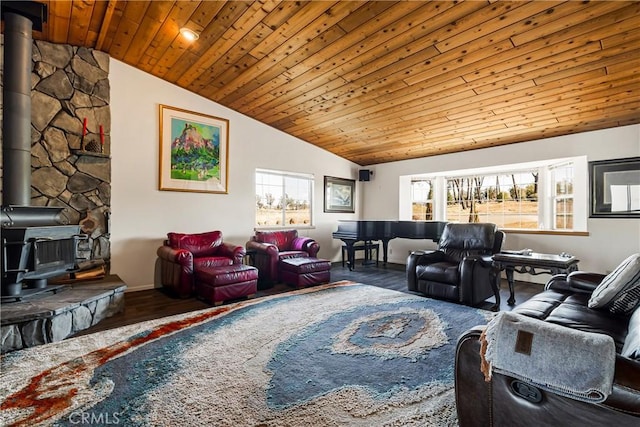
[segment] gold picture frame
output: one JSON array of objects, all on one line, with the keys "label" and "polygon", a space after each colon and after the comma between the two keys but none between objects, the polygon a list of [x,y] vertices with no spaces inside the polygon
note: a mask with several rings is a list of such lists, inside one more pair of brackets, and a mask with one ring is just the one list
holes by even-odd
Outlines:
[{"label": "gold picture frame", "polygon": [[159,167],[159,191],[177,191],[228,194],[229,120],[217,117],[160,104],[159,109],[159,134],[160,144]]}]

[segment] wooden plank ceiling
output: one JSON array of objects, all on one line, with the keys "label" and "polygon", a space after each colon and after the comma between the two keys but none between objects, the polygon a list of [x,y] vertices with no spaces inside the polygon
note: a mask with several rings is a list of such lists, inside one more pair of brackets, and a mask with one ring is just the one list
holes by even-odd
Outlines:
[{"label": "wooden plank ceiling", "polygon": [[[206,1],[117,1],[49,1],[49,21],[36,38],[99,49],[126,63],[362,165],[457,152],[586,131],[640,123],[640,1],[427,1]],[[191,44],[178,34],[184,25],[200,32],[200,38]]]}]

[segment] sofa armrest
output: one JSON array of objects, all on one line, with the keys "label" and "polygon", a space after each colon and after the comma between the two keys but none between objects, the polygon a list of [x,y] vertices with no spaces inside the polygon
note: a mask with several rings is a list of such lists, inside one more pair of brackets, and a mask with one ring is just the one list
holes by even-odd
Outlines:
[{"label": "sofa armrest", "polygon": [[157,253],[158,257],[163,260],[168,262],[172,262],[178,264],[182,267],[189,270],[191,273],[193,270],[193,257],[192,253],[184,249],[175,249],[168,246],[162,246],[158,248]]},{"label": "sofa armrest", "polygon": [[554,290],[571,291],[581,293],[592,293],[606,275],[581,271],[575,271],[568,274],[559,274],[552,276],[545,286],[545,290]]},{"label": "sofa armrest", "polygon": [[[627,414],[636,417],[640,420],[640,362],[618,355],[616,355],[615,374],[612,392],[607,399],[602,405],[612,409],[619,413]],[[615,423],[619,425],[623,425],[623,423]]]},{"label": "sofa armrest", "polygon": [[443,259],[444,253],[437,251],[414,251],[408,256],[406,266],[406,272],[408,284],[408,289],[412,291],[419,291],[416,273],[416,267],[421,264],[427,264],[439,261]]},{"label": "sofa armrest", "polygon": [[493,262],[492,255],[472,254],[464,257],[460,262],[458,266],[459,271],[458,298],[458,302],[467,305],[474,306],[487,298],[488,292],[496,298],[496,305],[491,309],[495,311],[500,302],[499,293],[500,284],[499,286],[500,275],[498,269]]},{"label": "sofa armrest", "polygon": [[571,290],[578,292],[585,292],[592,293],[596,288],[602,281],[606,275],[597,273],[589,273],[580,271],[576,271],[571,273],[567,276],[567,281],[569,285]]},{"label": "sofa armrest", "polygon": [[456,408],[460,426],[470,427],[483,427],[492,425],[491,420],[491,383],[485,381],[484,375],[481,370],[480,343],[479,338],[486,326],[477,326],[468,330],[458,338],[454,362]]},{"label": "sofa armrest", "polygon": [[291,249],[293,250],[304,251],[308,253],[310,257],[315,258],[320,248],[318,243],[314,239],[307,237],[296,237],[291,243]]},{"label": "sofa armrest", "polygon": [[410,253],[410,257],[414,256],[416,259],[416,265],[429,264],[442,261],[445,259],[445,253],[439,250],[434,250],[430,251],[417,251]]},{"label": "sofa armrest", "polygon": [[[505,415],[512,414],[520,419],[524,416],[532,416],[537,413],[541,418],[536,421],[541,425],[554,425],[551,408],[564,411],[575,415],[582,414],[566,425],[585,425],[585,420],[590,418],[595,419],[606,418],[611,420],[613,424],[623,425],[627,421],[640,416],[640,362],[617,355],[615,363],[615,373],[612,392],[605,401],[599,404],[580,402],[546,391],[542,391],[546,396],[547,411],[535,411],[535,407],[520,398],[514,400],[514,392],[508,387],[513,378],[494,372],[491,380],[487,383],[481,370],[481,359],[480,355],[481,343],[478,339],[487,326],[481,325],[470,329],[460,336],[457,342],[454,362],[456,406],[460,426],[475,426],[500,425],[500,422],[505,423]],[[509,402],[525,402],[508,408]],[[569,419],[569,414],[565,414],[565,420]]]},{"label": "sofa armrest", "polygon": [[254,265],[259,271],[259,280],[263,281],[274,282],[277,280],[277,270],[279,249],[275,244],[258,242],[254,240],[251,240],[246,243],[246,250],[255,250]]},{"label": "sofa armrest", "polygon": [[[460,280],[459,285],[461,292],[465,289],[469,289],[472,287],[475,270],[476,266],[478,266],[480,262],[480,256],[474,255],[469,255],[471,256],[466,256],[459,262],[458,267],[460,276]],[[461,301],[463,301],[462,296],[460,294]]]},{"label": "sofa armrest", "polygon": [[461,270],[461,275],[463,270],[471,271],[471,269],[477,266],[481,268],[486,269],[493,268],[493,260],[491,255],[467,255],[460,261],[459,266]]},{"label": "sofa armrest", "polygon": [[492,254],[488,255],[484,255],[478,256],[479,261],[482,267],[485,268],[493,268],[493,258]]},{"label": "sofa armrest", "polygon": [[262,253],[277,258],[277,254],[279,253],[279,249],[275,244],[258,242],[253,240],[246,243],[246,250],[254,250],[258,253]]},{"label": "sofa armrest", "polygon": [[169,246],[163,245],[157,249],[157,255],[160,260],[161,274],[161,284],[169,288],[181,298],[186,298],[192,295],[193,289],[193,257],[192,253],[184,249],[174,249]]},{"label": "sofa armrest", "polygon": [[219,254],[226,257],[233,259],[233,264],[242,264],[246,254],[246,250],[244,246],[237,245],[230,243],[222,243],[219,247]]},{"label": "sofa armrest", "polygon": [[415,251],[410,253],[407,259],[406,264],[406,273],[408,285],[408,289],[411,291],[418,291],[417,283],[416,270],[415,272],[417,261],[423,252],[421,251]]}]

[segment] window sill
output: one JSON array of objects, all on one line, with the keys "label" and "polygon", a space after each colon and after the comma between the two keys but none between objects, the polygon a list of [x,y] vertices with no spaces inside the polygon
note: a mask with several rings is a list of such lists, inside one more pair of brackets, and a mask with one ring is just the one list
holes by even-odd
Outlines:
[{"label": "window sill", "polygon": [[499,229],[503,231],[508,234],[522,234],[545,235],[552,235],[575,236],[589,236],[589,231],[582,231],[560,230],[549,230],[527,229]]},{"label": "window sill", "polygon": [[307,230],[317,228],[313,225],[306,225],[292,224],[288,224],[290,225],[282,226],[266,226],[254,227],[254,231],[262,231],[279,230],[296,229],[301,230],[305,229]]}]

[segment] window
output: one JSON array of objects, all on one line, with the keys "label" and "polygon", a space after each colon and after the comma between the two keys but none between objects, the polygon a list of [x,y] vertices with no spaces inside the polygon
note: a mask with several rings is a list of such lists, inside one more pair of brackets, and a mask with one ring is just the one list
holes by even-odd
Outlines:
[{"label": "window", "polygon": [[464,177],[447,177],[447,220],[453,222],[489,222],[497,224],[501,228],[519,228],[534,229],[538,228],[538,200],[537,196],[538,180],[538,169],[534,169],[506,174],[477,175]]},{"label": "window", "polygon": [[573,178],[574,172],[572,163],[567,163],[551,168],[552,180],[554,186],[553,195],[554,200],[553,203],[554,210],[553,214],[555,221],[555,229],[573,229]]},{"label": "window", "polygon": [[[580,176],[581,188],[586,189],[587,182],[586,167],[586,157],[568,159],[560,159],[549,161],[482,169],[415,176],[410,177],[411,220],[438,220],[454,222],[489,222],[497,224],[501,229],[534,229],[571,231],[572,230],[586,230],[586,199],[576,203],[576,177]],[[406,212],[401,205],[400,212]]]},{"label": "window", "polygon": [[433,201],[433,182],[429,179],[416,179],[411,181],[412,216],[412,220],[434,220]]},{"label": "window", "polygon": [[313,175],[263,170],[256,170],[256,227],[287,227],[293,225],[299,226],[303,225],[312,226]]}]

